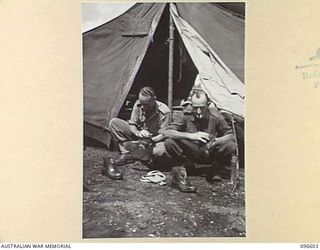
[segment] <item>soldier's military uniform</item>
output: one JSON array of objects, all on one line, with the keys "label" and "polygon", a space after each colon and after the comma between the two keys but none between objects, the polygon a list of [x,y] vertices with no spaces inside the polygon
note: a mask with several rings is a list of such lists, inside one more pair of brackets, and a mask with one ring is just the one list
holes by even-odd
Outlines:
[{"label": "soldier's military uniform", "polygon": [[143,161],[147,163],[151,163],[152,154],[155,155],[160,156],[165,153],[164,141],[154,144],[151,139],[143,140],[137,140],[140,139],[138,135],[131,132],[130,126],[136,126],[138,131],[145,130],[151,133],[152,137],[156,136],[161,133],[161,130],[165,130],[169,123],[170,117],[170,110],[163,102],[156,101],[156,105],[154,110],[147,114],[141,107],[140,101],[137,100],[133,108],[129,122],[123,120],[118,118],[113,118],[109,124],[109,129],[114,138],[118,142],[121,153],[120,156],[112,157],[104,157],[103,163],[102,174],[107,176],[112,179],[116,180],[120,180],[123,178],[123,174],[117,170],[117,166],[120,166],[132,163],[136,160]]},{"label": "soldier's military uniform", "polygon": [[[233,135],[229,138],[220,142],[216,142],[212,148],[210,146],[198,141],[167,139],[165,141],[166,150],[170,157],[181,163],[185,162],[202,163],[212,164],[216,170],[223,170],[230,167],[232,155],[236,152],[236,146]],[[232,130],[218,110],[211,108],[209,108],[203,119],[196,119],[191,112],[174,112],[173,116],[173,120],[167,128],[167,130],[175,130],[183,132],[193,133],[201,131],[210,134],[212,139],[208,144],[213,142],[216,137],[221,137],[229,134],[233,134]]]},{"label": "soldier's military uniform", "polygon": [[117,118],[113,118],[110,122],[109,129],[117,142],[120,143],[127,141],[137,140],[139,138],[130,131],[130,125],[134,125],[140,130],[146,130],[152,134],[152,136],[156,136],[169,125],[170,110],[167,105],[159,101],[156,101],[156,107],[155,112],[147,117],[141,108],[140,102],[141,101],[137,100],[132,110],[131,117],[129,121],[125,121],[121,119]]}]

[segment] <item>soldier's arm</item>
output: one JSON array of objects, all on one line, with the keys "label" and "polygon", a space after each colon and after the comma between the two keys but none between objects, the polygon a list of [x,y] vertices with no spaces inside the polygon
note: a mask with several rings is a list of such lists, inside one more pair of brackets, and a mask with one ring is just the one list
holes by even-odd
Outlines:
[{"label": "soldier's arm", "polygon": [[138,104],[139,106],[139,99],[134,105],[129,122],[129,128],[131,132],[132,133],[138,137],[142,137],[146,138],[150,137],[150,133],[148,131],[144,130],[140,131],[138,128],[139,120],[139,109]]},{"label": "soldier's arm", "polygon": [[216,136],[214,141],[212,142],[210,146],[212,147],[216,145],[218,145],[225,142],[226,141],[235,139],[233,134],[232,129],[228,124],[221,114],[217,117],[219,119],[217,123],[216,132],[217,132],[217,136]]},{"label": "soldier's arm", "polygon": [[139,101],[136,101],[133,107],[131,115],[129,122],[129,126],[131,133],[136,134],[134,135],[138,136],[139,131],[137,127],[139,119],[139,112],[138,107]]},{"label": "soldier's arm", "polygon": [[218,143],[229,140],[234,138],[234,136],[231,132],[230,134],[227,134],[223,136],[219,137],[217,137],[215,141]]},{"label": "soldier's arm", "polygon": [[130,128],[129,126],[131,133],[132,133],[138,137],[139,136],[139,132],[141,132],[137,129],[136,125],[131,125],[130,123]]},{"label": "soldier's arm", "polygon": [[218,130],[220,131],[220,135],[222,136],[216,138],[216,140],[218,143],[223,142],[225,141],[234,139],[234,135],[232,129],[228,124],[225,119],[224,119],[222,115],[220,116],[222,116],[218,123]]},{"label": "soldier's arm", "polygon": [[156,143],[164,140],[164,135],[162,134],[158,134],[158,135],[151,138],[152,141]]},{"label": "soldier's arm", "polygon": [[191,133],[187,132],[183,132],[175,130],[170,130],[170,129],[166,131],[164,135],[166,138],[180,140],[185,140],[200,141],[204,143],[206,143],[209,141],[210,137],[210,136],[208,133],[199,131],[200,132]]}]

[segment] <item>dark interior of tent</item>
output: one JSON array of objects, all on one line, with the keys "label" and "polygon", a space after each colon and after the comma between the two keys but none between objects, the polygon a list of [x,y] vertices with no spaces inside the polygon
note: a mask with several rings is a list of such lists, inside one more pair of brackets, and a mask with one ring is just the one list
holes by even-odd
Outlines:
[{"label": "dark interior of tent", "polygon": [[[138,99],[139,90],[146,85],[154,88],[158,100],[168,104],[168,92],[169,48],[169,5],[167,5],[163,15],[162,16],[153,37],[153,41],[151,42],[130,90],[126,100],[124,103],[118,117],[125,119],[129,119],[134,102]],[[192,61],[176,29],[174,33],[173,76],[173,106],[179,106],[182,99],[187,98],[192,87],[197,74],[197,70]]]}]

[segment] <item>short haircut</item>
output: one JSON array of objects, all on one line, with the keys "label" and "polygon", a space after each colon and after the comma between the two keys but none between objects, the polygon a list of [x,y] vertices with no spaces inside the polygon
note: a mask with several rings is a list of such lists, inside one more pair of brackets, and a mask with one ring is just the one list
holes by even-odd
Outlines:
[{"label": "short haircut", "polygon": [[190,97],[192,98],[195,94],[196,98],[200,98],[202,96],[200,95],[205,95],[205,96],[207,100],[208,103],[210,100],[206,92],[205,92],[201,89],[197,89],[193,90],[193,91]]},{"label": "short haircut", "polygon": [[143,87],[140,91],[140,94],[143,96],[147,96],[154,97],[156,96],[155,93],[154,89],[152,87],[146,86],[147,87]]}]

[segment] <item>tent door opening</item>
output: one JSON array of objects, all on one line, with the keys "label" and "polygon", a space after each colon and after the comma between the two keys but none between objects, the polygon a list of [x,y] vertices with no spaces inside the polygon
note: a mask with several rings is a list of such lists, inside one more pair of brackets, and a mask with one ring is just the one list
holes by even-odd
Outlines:
[{"label": "tent door opening", "polygon": [[[130,119],[130,115],[134,104],[138,97],[139,92],[142,87],[147,86],[154,88],[158,100],[167,104],[168,104],[168,87],[169,41],[169,5],[167,5],[161,18],[145,56],[139,69],[129,92],[123,104],[118,116],[120,118],[126,120]],[[174,109],[180,106],[181,100],[187,98],[193,86],[196,76],[198,72],[187,51],[177,30],[175,28],[174,35],[173,70],[173,105]]]}]

